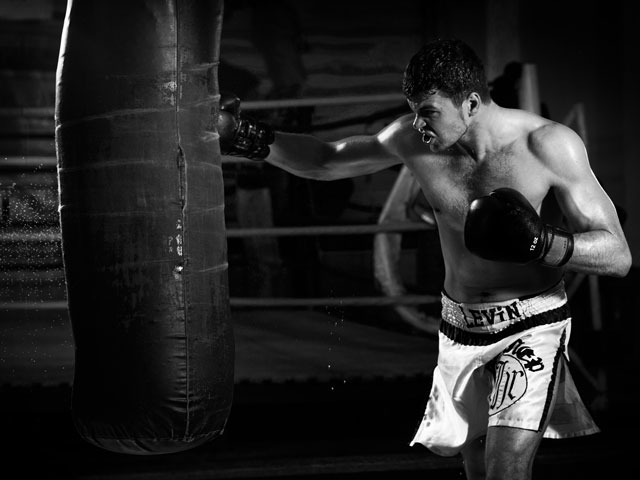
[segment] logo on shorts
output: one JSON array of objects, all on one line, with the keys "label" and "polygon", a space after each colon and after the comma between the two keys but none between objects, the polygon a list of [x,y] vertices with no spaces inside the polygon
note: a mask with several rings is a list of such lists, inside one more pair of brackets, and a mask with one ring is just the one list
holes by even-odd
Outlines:
[{"label": "logo on shorts", "polygon": [[493,391],[489,398],[490,410],[490,415],[493,415],[513,405],[525,395],[528,385],[527,371],[532,372],[539,371],[544,369],[544,365],[541,359],[536,356],[532,348],[524,344],[523,340],[518,339],[507,348],[496,360],[494,373],[495,383]]},{"label": "logo on shorts", "polygon": [[516,300],[512,303],[507,305],[493,307],[485,309],[473,309],[461,306],[460,304],[459,308],[462,313],[465,322],[468,327],[486,326],[509,320],[519,319],[522,315],[518,307],[520,302]]}]

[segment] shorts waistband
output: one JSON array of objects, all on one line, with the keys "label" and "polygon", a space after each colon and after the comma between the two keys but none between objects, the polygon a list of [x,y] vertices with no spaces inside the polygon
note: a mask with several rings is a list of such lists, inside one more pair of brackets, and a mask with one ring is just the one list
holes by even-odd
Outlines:
[{"label": "shorts waistband", "polygon": [[513,324],[538,315],[567,306],[567,298],[563,280],[553,287],[546,291],[534,296],[521,299],[517,298],[505,301],[485,303],[464,303],[456,302],[442,292],[442,318],[444,322],[463,330],[482,333],[492,333],[503,329]]}]

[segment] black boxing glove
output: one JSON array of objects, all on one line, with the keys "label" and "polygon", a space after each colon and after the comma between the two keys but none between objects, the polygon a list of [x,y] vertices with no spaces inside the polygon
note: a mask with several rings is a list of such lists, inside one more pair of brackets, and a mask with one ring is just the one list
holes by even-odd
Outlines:
[{"label": "black boxing glove", "polygon": [[468,250],[484,259],[525,264],[537,261],[548,266],[559,267],[565,264],[572,256],[574,243],[572,234],[557,227],[544,224],[533,207],[521,193],[511,188],[500,188],[487,195],[474,200],[470,205],[464,228],[464,240]]},{"label": "black boxing glove", "polygon": [[275,141],[275,134],[273,129],[265,123],[254,120],[247,116],[241,114],[240,107],[240,99],[233,94],[223,93],[220,99],[220,109],[218,117],[217,128],[219,134],[221,153],[225,155],[238,156],[256,160],[263,160],[270,152],[269,145]]}]

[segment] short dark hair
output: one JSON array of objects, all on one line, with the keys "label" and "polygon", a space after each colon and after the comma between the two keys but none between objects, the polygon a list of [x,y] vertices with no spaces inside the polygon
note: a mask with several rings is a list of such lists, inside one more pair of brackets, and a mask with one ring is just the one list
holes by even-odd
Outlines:
[{"label": "short dark hair", "polygon": [[410,60],[405,70],[403,81],[403,91],[407,98],[414,101],[420,101],[424,96],[434,94],[437,90],[448,96],[456,105],[460,105],[470,92],[477,92],[485,104],[491,99],[483,64],[472,48],[460,40],[456,39],[439,39],[422,47]]}]

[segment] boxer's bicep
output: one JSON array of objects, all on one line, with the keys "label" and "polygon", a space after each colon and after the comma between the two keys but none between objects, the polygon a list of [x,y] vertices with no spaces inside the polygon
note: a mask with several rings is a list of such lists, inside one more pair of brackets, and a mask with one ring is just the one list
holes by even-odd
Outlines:
[{"label": "boxer's bicep", "polygon": [[335,169],[351,173],[350,176],[370,174],[402,162],[398,158],[387,149],[385,145],[380,142],[376,136],[363,135],[361,136],[355,136],[333,143],[334,151],[330,162],[330,166]]},{"label": "boxer's bicep", "polygon": [[564,127],[565,131],[556,132],[548,138],[544,148],[547,153],[543,160],[552,173],[552,188],[568,224],[574,235],[574,253],[568,265],[571,269],[586,273],[621,276],[627,273],[630,263],[630,253],[615,206],[595,176],[589,164],[587,153],[581,140],[574,132]]},{"label": "boxer's bicep", "polygon": [[598,181],[590,166],[586,148],[578,135],[568,128],[559,126],[545,136],[545,145],[541,148],[543,161],[552,174],[551,181],[556,198],[569,225],[575,233],[599,230],[614,230],[617,219],[615,208],[607,194]]}]

